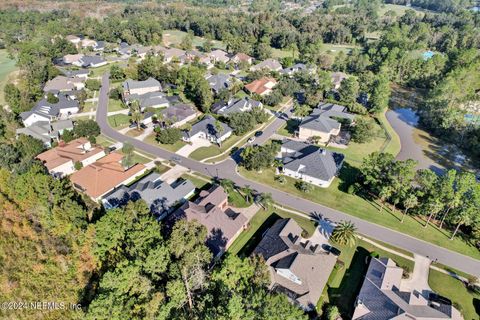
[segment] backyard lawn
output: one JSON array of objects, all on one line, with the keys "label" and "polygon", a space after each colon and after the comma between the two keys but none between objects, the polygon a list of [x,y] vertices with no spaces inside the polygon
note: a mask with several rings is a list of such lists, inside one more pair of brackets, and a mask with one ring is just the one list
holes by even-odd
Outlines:
[{"label": "backyard lawn", "polygon": [[4,98],[4,87],[7,83],[9,80],[11,73],[18,69],[15,64],[16,64],[16,61],[9,58],[6,50],[2,49],[1,51],[0,49],[0,105],[4,103],[5,103]]},{"label": "backyard lawn", "polygon": [[112,128],[119,129],[127,127],[130,125],[130,116],[123,114],[115,114],[117,115],[112,115],[107,118],[109,124]]},{"label": "backyard lawn", "polygon": [[259,242],[264,231],[270,227],[278,218],[292,218],[307,232],[310,237],[316,228],[314,222],[308,219],[276,208],[271,208],[267,210],[260,209],[250,221],[248,228],[239,235],[229,248],[228,252],[232,254],[247,255]]},{"label": "backyard lawn", "polygon": [[463,282],[448,275],[435,270],[430,269],[429,282],[431,289],[437,293],[450,299],[454,305],[462,312],[464,319],[479,319],[480,311],[480,293],[476,293],[469,290]]},{"label": "backyard lawn", "polygon": [[347,213],[360,218],[392,229],[435,244],[466,255],[476,258],[480,258],[480,252],[473,246],[465,242],[458,236],[453,240],[448,240],[452,232],[445,230],[441,230],[431,224],[427,229],[423,228],[424,221],[418,218],[410,217],[406,217],[404,223],[400,223],[401,219],[401,212],[393,212],[388,208],[384,208],[382,212],[379,211],[379,206],[376,202],[343,192],[351,182],[351,179],[357,169],[346,161],[339,177],[335,179],[329,188],[324,188],[314,187],[310,193],[303,193],[294,186],[296,180],[286,176],[286,183],[281,184],[275,180],[275,173],[273,168],[262,172],[248,171],[239,166],[239,173],[246,178],[283,191],[324,205]]},{"label": "backyard lawn", "polygon": [[142,141],[157,146],[161,148],[169,151],[174,152],[178,151],[181,148],[187,144],[183,141],[179,141],[173,144],[162,144],[157,142],[155,138],[156,138],[156,135],[157,134],[153,133],[149,135]]}]

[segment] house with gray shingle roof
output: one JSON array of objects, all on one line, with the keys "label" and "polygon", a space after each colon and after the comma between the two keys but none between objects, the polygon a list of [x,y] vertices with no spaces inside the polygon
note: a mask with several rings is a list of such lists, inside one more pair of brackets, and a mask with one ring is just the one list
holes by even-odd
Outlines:
[{"label": "house with gray shingle roof", "polygon": [[212,107],[212,111],[218,114],[227,115],[238,112],[244,112],[249,111],[255,108],[262,108],[263,104],[259,101],[257,101],[248,97],[243,98],[234,100],[230,100],[228,103],[217,103]]},{"label": "house with gray shingle roof", "polygon": [[94,68],[102,66],[107,64],[107,60],[106,62],[102,57],[98,56],[84,56],[79,59],[79,60],[72,63],[73,64],[79,67],[88,68]]},{"label": "house with gray shingle roof", "polygon": [[180,127],[190,121],[194,120],[197,116],[198,112],[192,106],[185,104],[176,104],[164,109],[160,111],[164,118],[164,119],[169,121],[173,127]]},{"label": "house with gray shingle roof", "polygon": [[257,71],[265,69],[269,71],[278,71],[282,70],[282,66],[277,60],[273,59],[267,59],[255,65],[250,68],[251,71]]},{"label": "house with gray shingle roof", "polygon": [[176,205],[181,204],[193,195],[195,191],[195,187],[191,181],[182,179],[177,180],[170,184],[162,180],[160,174],[152,172],[131,185],[127,186],[123,185],[119,187],[103,197],[102,202],[107,209],[125,205],[130,201],[144,200],[147,204],[151,212],[155,214],[160,219],[164,218],[166,214],[172,211]]},{"label": "house with gray shingle roof", "polygon": [[208,115],[198,122],[194,124],[189,132],[183,132],[183,140],[187,142],[193,142],[197,139],[205,139],[214,143],[218,144],[224,141],[229,137],[230,137],[233,131],[227,124],[220,122],[219,123],[223,130],[220,133],[217,129],[215,125],[217,121],[213,116]]},{"label": "house with gray shingle roof", "polygon": [[124,92],[123,94],[125,99],[130,95],[140,95],[148,93],[157,92],[161,91],[162,89],[161,85],[159,81],[151,77],[147,79],[142,81],[133,80],[128,78],[122,85]]},{"label": "house with gray shingle roof", "polygon": [[330,185],[341,168],[343,164],[344,158],[343,154],[334,152],[311,145],[303,142],[291,140],[285,140],[282,145],[279,156],[283,164],[281,172],[285,175],[293,178],[302,180],[320,187],[326,188]]},{"label": "house with gray shingle roof", "polygon": [[17,137],[22,134],[27,135],[42,141],[47,148],[51,147],[51,140],[58,141],[61,136],[65,130],[73,130],[73,122],[70,120],[59,120],[61,121],[53,122],[43,121],[37,122],[28,127],[22,128],[18,128],[16,131],[16,135]]},{"label": "house with gray shingle roof", "polygon": [[278,219],[264,234],[262,239],[254,250],[253,254],[263,257],[268,267],[270,276],[270,290],[286,294],[289,299],[307,311],[314,309],[320,297],[337,260],[336,256],[323,249],[320,243],[314,243],[309,240],[302,237],[302,229],[294,219]]},{"label": "house with gray shingle roof", "polygon": [[210,58],[213,63],[221,62],[224,63],[228,63],[230,60],[230,58],[227,52],[224,51],[219,49],[216,49],[209,53]]},{"label": "house with gray shingle roof", "polygon": [[329,103],[320,103],[317,108],[314,109],[311,114],[303,119],[299,126],[298,138],[307,140],[317,136],[320,143],[328,143],[332,137],[334,137],[340,134],[341,124],[337,119],[345,119],[350,121],[353,123],[355,115],[347,112],[346,107]]},{"label": "house with gray shingle roof", "polygon": [[229,75],[220,73],[216,75],[210,75],[206,76],[206,80],[208,81],[210,87],[215,94],[217,94],[221,91],[224,90],[228,90],[231,84],[231,80]]},{"label": "house with gray shingle roof", "polygon": [[301,63],[298,63],[290,67],[282,69],[280,72],[282,74],[288,75],[292,75],[298,72],[307,70],[307,66],[305,64]]},{"label": "house with gray shingle roof", "polygon": [[68,118],[72,114],[76,114],[79,110],[79,102],[68,98],[62,94],[58,94],[58,103],[49,103],[47,99],[43,99],[36,104],[30,111],[20,113],[20,117],[25,127],[31,126],[33,124],[40,121],[45,121],[50,122],[59,119],[64,119]]},{"label": "house with gray shingle roof", "polygon": [[143,112],[147,108],[165,108],[169,106],[170,102],[168,98],[165,93],[158,91],[154,92],[149,92],[142,94],[132,94],[125,96],[125,100],[126,104],[130,104],[134,101],[138,101]]},{"label": "house with gray shingle roof", "polygon": [[431,293],[412,291],[402,291],[401,287],[403,269],[397,266],[393,260],[389,258],[371,258],[369,265],[364,281],[357,298],[356,305],[352,320],[388,320],[399,319],[422,320],[464,320],[460,313],[452,304],[450,300]]}]

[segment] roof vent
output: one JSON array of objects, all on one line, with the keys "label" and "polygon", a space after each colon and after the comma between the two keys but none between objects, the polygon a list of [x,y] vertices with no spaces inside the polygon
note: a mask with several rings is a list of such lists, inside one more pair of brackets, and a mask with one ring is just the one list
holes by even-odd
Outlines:
[{"label": "roof vent", "polygon": [[326,149],[320,149],[319,152],[321,155],[326,155]]}]

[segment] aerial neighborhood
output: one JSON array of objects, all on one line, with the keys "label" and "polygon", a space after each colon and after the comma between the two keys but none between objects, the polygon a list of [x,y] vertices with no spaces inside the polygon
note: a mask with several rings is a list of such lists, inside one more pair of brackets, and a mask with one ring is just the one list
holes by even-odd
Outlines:
[{"label": "aerial neighborhood", "polygon": [[0,208],[2,213],[0,251],[1,282],[5,301],[25,301],[26,307],[3,308],[9,319],[194,319],[443,320],[480,319],[480,176],[478,147],[480,134],[480,62],[480,5],[474,1],[367,1],[193,2],[152,3],[98,0],[82,2],[65,1],[63,5],[33,0],[28,4],[0,4]]}]

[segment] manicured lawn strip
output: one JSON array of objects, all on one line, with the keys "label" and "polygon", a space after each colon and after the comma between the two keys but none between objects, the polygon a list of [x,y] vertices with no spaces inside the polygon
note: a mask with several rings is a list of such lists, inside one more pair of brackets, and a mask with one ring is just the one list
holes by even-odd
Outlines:
[{"label": "manicured lawn strip", "polygon": [[[251,240],[252,243],[249,243],[248,246],[251,247],[257,243],[260,239],[261,235],[255,233],[263,226],[265,230],[267,228],[271,225],[263,225],[269,218],[271,219],[270,223],[274,224],[274,220],[279,217],[284,218],[293,218],[308,234],[310,236],[312,235],[316,227],[313,221],[285,211],[275,208],[271,208],[267,210],[260,209],[250,221],[248,229],[242,232],[228,249],[229,253],[237,255],[244,249],[245,251],[248,242]],[[273,216],[275,213],[278,217]],[[251,238],[255,235],[255,238]]]},{"label": "manicured lawn strip", "polygon": [[435,270],[430,269],[429,278],[429,285],[433,291],[441,295],[450,299],[454,305],[462,312],[464,319],[479,319],[480,309],[480,294],[469,291],[463,282],[448,275]]},{"label": "manicured lawn strip", "polygon": [[130,116],[123,114],[115,114],[117,115],[112,115],[107,117],[108,122],[111,127],[116,129],[128,127],[129,124],[130,126]]},{"label": "manicured lawn strip", "polygon": [[[409,256],[413,258],[414,255],[409,251],[396,247],[381,241],[368,237],[362,235],[363,238],[371,239],[380,245],[390,249],[394,250],[407,256]],[[363,242],[367,243],[368,242],[363,241]]]},{"label": "manicured lawn strip", "polygon": [[155,139],[156,135],[155,133],[152,133],[143,140],[144,142],[157,146],[161,148],[172,152],[176,152],[177,151],[181,148],[186,145],[185,142],[181,141],[179,141],[173,144],[162,144],[158,143]]},{"label": "manicured lawn strip", "polygon": [[7,50],[2,49],[1,51],[0,49],[0,104],[1,104],[5,103],[4,98],[4,88],[7,83],[8,83],[11,73],[18,69],[15,64],[16,64],[16,61],[9,58]]},{"label": "manicured lawn strip", "polygon": [[125,133],[128,136],[132,137],[136,137],[142,134],[143,133],[143,129],[138,130],[135,128],[134,128],[130,130]]},{"label": "manicured lawn strip", "polygon": [[127,109],[123,106],[123,103],[119,100],[113,99],[109,99],[108,108],[108,112],[110,112],[123,110]]},{"label": "manicured lawn strip", "polygon": [[314,187],[310,193],[304,193],[294,187],[296,180],[286,176],[286,184],[281,184],[274,180],[275,174],[273,169],[264,170],[263,172],[250,172],[239,166],[239,173],[246,178],[309,200],[344,212],[351,215],[392,229],[435,244],[440,246],[475,258],[480,258],[480,252],[473,246],[466,243],[458,237],[453,240],[448,240],[452,232],[445,230],[441,230],[434,226],[430,225],[426,228],[423,228],[424,221],[413,217],[406,217],[404,223],[400,223],[401,219],[401,211],[391,212],[389,208],[384,208],[383,212],[378,211],[379,205],[375,202],[342,191],[347,187],[352,176],[352,171],[357,170],[346,162],[339,177],[335,179],[329,188],[324,188]]},{"label": "manicured lawn strip", "polygon": [[400,151],[401,147],[401,144],[400,139],[398,135],[394,130],[386,118],[385,113],[383,113],[379,115],[378,114],[377,118],[387,132],[390,137],[390,141],[386,145],[383,151],[383,152],[388,153],[390,153],[396,156]]},{"label": "manicured lawn strip", "polygon": [[201,160],[221,154],[232,147],[236,143],[244,138],[248,136],[239,136],[233,135],[221,144],[221,148],[215,144],[210,145],[212,146],[207,147],[203,147],[199,148],[190,154],[189,157],[195,160]]},{"label": "manicured lawn strip", "polygon": [[96,143],[103,146],[104,147],[108,147],[113,144],[116,143],[109,138],[101,134],[100,135],[96,137]]},{"label": "manicured lawn strip", "polygon": [[228,193],[228,203],[234,207],[241,208],[245,208],[250,206],[252,204],[247,202],[246,202],[245,198],[236,190],[233,190]]},{"label": "manicured lawn strip", "polygon": [[200,189],[204,188],[207,184],[210,184],[210,182],[208,182],[193,175],[187,174],[183,174],[181,177],[181,178],[190,180],[196,187],[196,188]]}]

